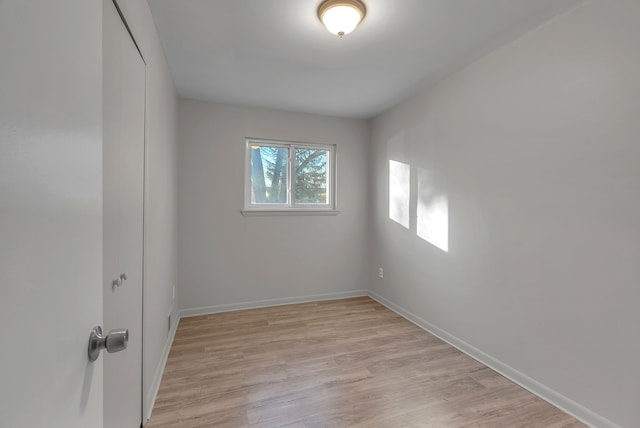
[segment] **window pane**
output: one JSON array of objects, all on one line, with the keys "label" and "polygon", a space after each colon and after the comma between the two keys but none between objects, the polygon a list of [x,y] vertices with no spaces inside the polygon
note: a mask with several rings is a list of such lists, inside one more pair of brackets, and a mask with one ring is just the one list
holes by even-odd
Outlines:
[{"label": "window pane", "polygon": [[251,203],[256,204],[287,204],[287,192],[288,148],[252,145],[251,150]]},{"label": "window pane", "polygon": [[295,198],[294,200],[296,204],[328,204],[328,186],[327,163],[329,158],[329,154],[328,150],[295,148]]}]

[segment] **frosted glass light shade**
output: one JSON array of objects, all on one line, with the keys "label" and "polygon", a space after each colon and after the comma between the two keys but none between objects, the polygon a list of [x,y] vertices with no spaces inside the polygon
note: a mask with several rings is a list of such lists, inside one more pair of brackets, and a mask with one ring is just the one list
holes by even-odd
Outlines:
[{"label": "frosted glass light shade", "polygon": [[357,0],[327,0],[321,4],[318,10],[319,17],[329,32],[341,37],[352,32],[364,17],[366,10],[364,4]]}]

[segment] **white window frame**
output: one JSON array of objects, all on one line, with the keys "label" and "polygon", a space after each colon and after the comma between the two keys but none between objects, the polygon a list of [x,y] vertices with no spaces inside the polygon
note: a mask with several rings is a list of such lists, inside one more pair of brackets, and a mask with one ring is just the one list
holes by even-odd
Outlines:
[{"label": "white window frame", "polygon": [[[244,209],[240,212],[244,215],[336,215],[338,212],[336,208],[336,145],[315,143],[306,143],[254,138],[246,138],[245,151],[245,174]],[[252,174],[251,163],[251,149],[253,145],[287,148],[289,152],[287,167],[287,203],[279,204],[255,204],[251,202],[251,184]],[[296,148],[328,151],[327,168],[327,204],[295,204],[293,191],[295,184],[295,163],[294,154]]]}]

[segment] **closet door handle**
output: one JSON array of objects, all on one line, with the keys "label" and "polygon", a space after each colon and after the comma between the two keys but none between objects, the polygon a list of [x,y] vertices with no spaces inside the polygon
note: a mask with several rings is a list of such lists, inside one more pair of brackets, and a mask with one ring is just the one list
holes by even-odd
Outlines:
[{"label": "closet door handle", "polygon": [[120,274],[120,277],[121,281],[124,281],[128,279],[128,273],[126,272],[124,272]]}]

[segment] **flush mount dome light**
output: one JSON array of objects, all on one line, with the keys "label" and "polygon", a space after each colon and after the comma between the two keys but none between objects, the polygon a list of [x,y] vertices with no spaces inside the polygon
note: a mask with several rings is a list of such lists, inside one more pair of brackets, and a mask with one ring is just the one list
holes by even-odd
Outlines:
[{"label": "flush mount dome light", "polygon": [[318,14],[320,21],[324,24],[328,31],[342,38],[343,36],[352,32],[364,17],[366,13],[365,5],[360,0],[326,0],[319,5]]}]

